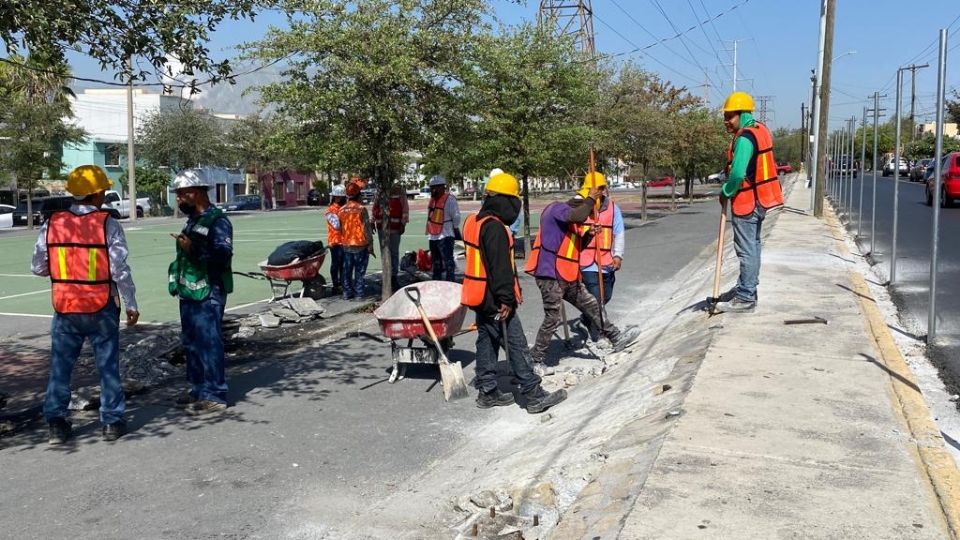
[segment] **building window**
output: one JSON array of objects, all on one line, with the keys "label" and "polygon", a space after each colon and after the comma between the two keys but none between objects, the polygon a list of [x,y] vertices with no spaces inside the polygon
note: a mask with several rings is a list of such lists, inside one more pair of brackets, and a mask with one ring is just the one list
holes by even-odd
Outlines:
[{"label": "building window", "polygon": [[113,167],[117,168],[121,167],[120,163],[121,149],[119,145],[106,145],[104,149],[104,163],[105,167]]},{"label": "building window", "polygon": [[244,194],[244,185],[239,183],[235,183],[234,185],[233,183],[233,197],[235,198],[239,196]]},{"label": "building window", "polygon": [[226,202],[226,184],[218,183],[216,186],[216,203],[221,204]]}]

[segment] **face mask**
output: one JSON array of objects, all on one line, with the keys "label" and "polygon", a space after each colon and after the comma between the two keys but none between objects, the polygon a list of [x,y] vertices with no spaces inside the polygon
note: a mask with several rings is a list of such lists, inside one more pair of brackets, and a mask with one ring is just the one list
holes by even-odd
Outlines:
[{"label": "face mask", "polygon": [[509,205],[506,205],[504,209],[504,215],[502,216],[503,222],[507,225],[512,225],[516,220],[520,214],[522,207],[522,203],[520,199],[510,197],[509,200]]},{"label": "face mask", "polygon": [[182,203],[177,206],[181,212],[187,215],[193,215],[196,210],[196,206],[186,203]]}]

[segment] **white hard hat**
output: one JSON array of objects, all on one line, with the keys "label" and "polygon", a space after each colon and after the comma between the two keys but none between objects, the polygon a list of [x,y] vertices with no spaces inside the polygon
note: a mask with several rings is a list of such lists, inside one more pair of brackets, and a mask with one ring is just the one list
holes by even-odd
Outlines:
[{"label": "white hard hat", "polygon": [[447,182],[443,176],[437,175],[431,178],[429,182],[429,187],[440,186],[445,186]]},{"label": "white hard hat", "polygon": [[345,187],[341,184],[332,186],[331,196],[336,197],[346,197],[346,192]]},{"label": "white hard hat", "polygon": [[488,179],[492,179],[492,178],[497,175],[502,174],[505,172],[501,169],[499,168],[495,168],[490,171],[490,172],[488,176]]},{"label": "white hard hat", "polygon": [[174,180],[174,190],[180,189],[198,187],[209,187],[205,175],[200,171],[191,169],[187,169],[177,174]]}]

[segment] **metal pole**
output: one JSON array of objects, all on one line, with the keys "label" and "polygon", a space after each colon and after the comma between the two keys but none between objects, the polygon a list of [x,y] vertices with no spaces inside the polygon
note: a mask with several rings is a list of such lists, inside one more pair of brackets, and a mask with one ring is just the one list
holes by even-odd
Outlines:
[{"label": "metal pole", "polygon": [[873,147],[872,166],[873,170],[872,189],[871,229],[870,250],[871,255],[875,251],[876,243],[876,186],[877,182],[876,173],[877,163],[878,141],[879,102],[879,92],[874,92],[873,123]]},{"label": "metal pole", "polygon": [[853,170],[853,157],[855,150],[856,122],[856,118],[854,115],[850,121],[849,161],[850,167],[850,180],[848,184],[848,194],[849,220],[852,224],[853,198],[853,179],[854,175]]},{"label": "metal pole", "polygon": [[865,180],[865,160],[866,138],[866,123],[867,107],[864,105],[861,125],[862,133],[862,144],[859,177],[860,190],[859,195],[858,222],[858,228],[857,237],[858,239],[862,237],[863,214],[863,204]]},{"label": "metal pole", "polygon": [[902,93],[901,89],[903,76],[903,68],[897,70],[896,116],[895,138],[894,169],[893,221],[889,282],[892,285],[896,279],[896,269],[898,229],[899,191],[899,174],[900,152],[901,130],[901,99]]},{"label": "metal pole", "polygon": [[842,213],[844,206],[844,185],[846,173],[843,167],[844,151],[846,144],[847,131],[846,126],[842,126],[840,133],[840,137],[838,149],[838,164],[839,170],[837,190],[838,188],[838,208]]},{"label": "metal pole", "polygon": [[128,68],[130,69],[129,80],[127,91],[127,127],[128,131],[127,154],[128,192],[129,199],[128,203],[129,219],[131,222],[137,220],[136,201],[137,194],[136,185],[135,160],[134,145],[134,124],[133,77],[132,58],[128,62]]},{"label": "metal pole", "polygon": [[930,274],[927,344],[933,343],[936,336],[936,284],[938,255],[941,179],[941,169],[945,97],[946,58],[947,52],[947,29],[941,29],[939,35],[939,53],[937,94],[935,164],[933,210]]},{"label": "metal pole", "polygon": [[[815,75],[814,101],[812,107],[813,118],[811,124],[812,141],[811,158],[811,212],[818,216],[822,215],[822,208],[817,214],[817,199],[818,193],[822,198],[822,186],[818,188],[817,183],[820,177],[821,161],[823,157],[823,147],[820,142],[821,123],[824,131],[826,130],[826,119],[822,112],[821,89],[825,61],[829,61],[833,57],[825,55],[828,4],[832,0],[821,0],[818,58]],[[832,23],[831,25],[831,55],[832,53]]]},{"label": "metal pole", "polygon": [[733,40],[733,67],[732,76],[733,74],[732,88],[734,92],[737,90],[737,54],[738,40]]}]

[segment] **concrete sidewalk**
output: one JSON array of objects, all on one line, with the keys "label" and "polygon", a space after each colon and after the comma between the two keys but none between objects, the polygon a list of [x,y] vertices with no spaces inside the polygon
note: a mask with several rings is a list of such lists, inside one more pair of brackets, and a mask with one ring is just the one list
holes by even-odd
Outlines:
[{"label": "concrete sidewalk", "polygon": [[[714,322],[721,325],[684,404],[684,413],[664,443],[635,506],[621,529],[620,538],[956,538],[960,485],[956,466],[946,450],[912,376],[896,349],[862,278],[851,270],[852,255],[844,247],[835,220],[820,221],[796,209],[807,209],[810,192],[798,181],[765,244],[758,311],[752,314],[715,316]],[[789,320],[811,319],[820,316],[830,324],[784,324]],[[736,257],[726,259],[726,265],[737,265]]]}]

